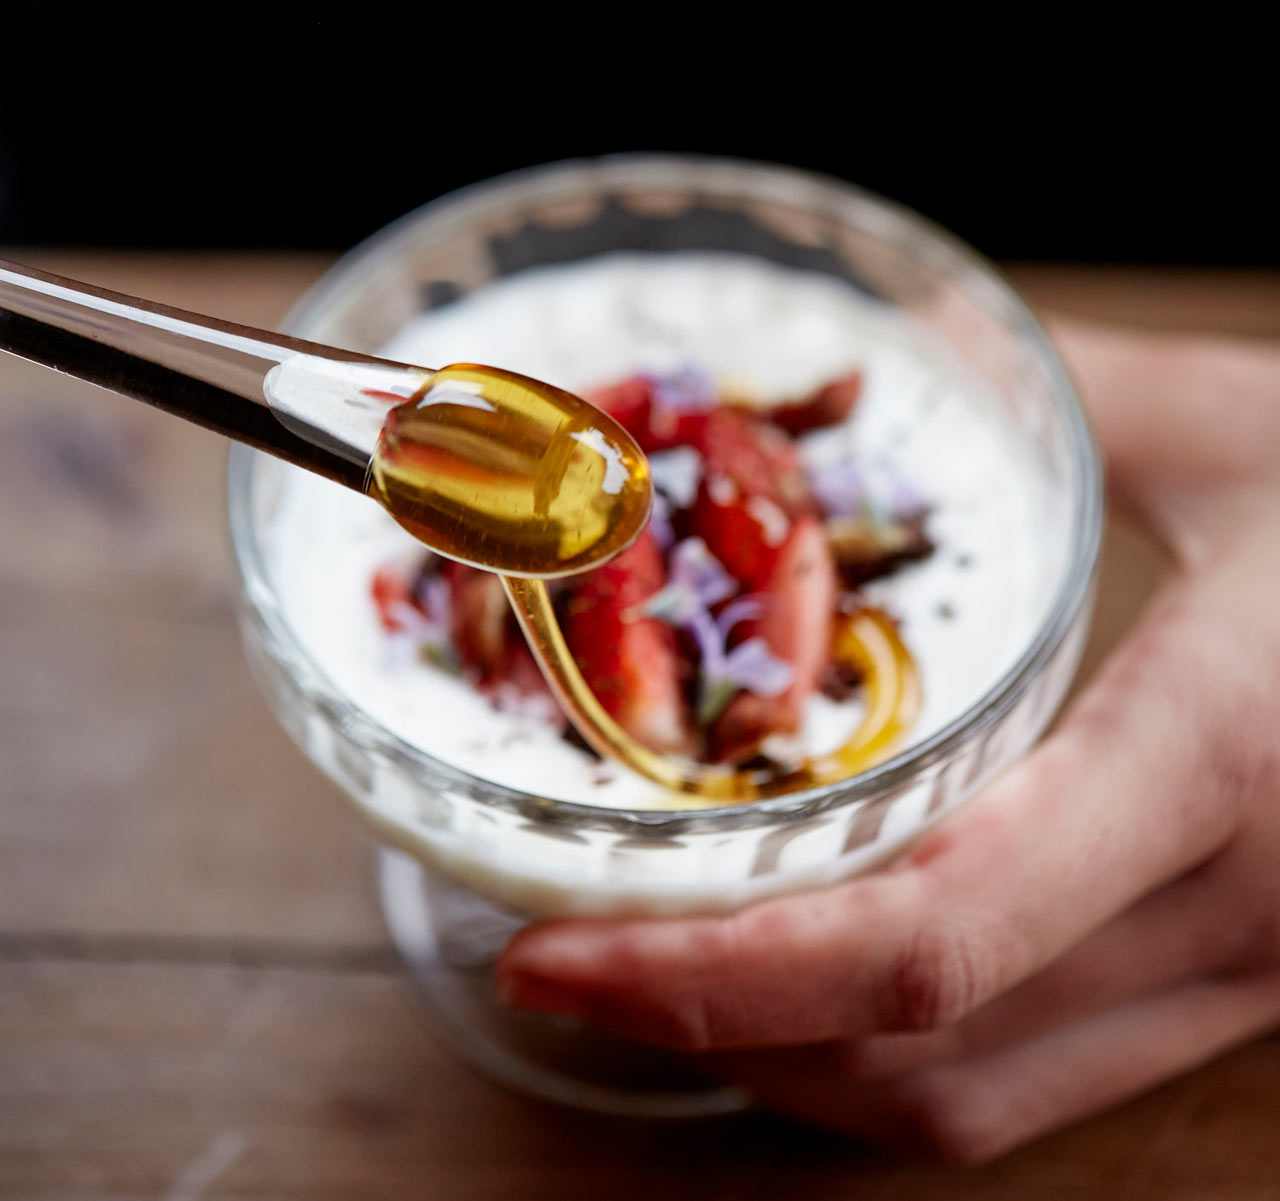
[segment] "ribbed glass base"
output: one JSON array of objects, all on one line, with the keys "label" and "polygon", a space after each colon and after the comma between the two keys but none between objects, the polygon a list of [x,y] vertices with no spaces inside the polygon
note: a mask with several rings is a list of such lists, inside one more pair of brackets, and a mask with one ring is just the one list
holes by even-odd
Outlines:
[{"label": "ribbed glass base", "polygon": [[743,1091],[709,1082],[687,1058],[606,1034],[574,1018],[520,1013],[500,1005],[493,986],[493,965],[508,940],[523,923],[471,893],[444,882],[403,852],[383,849],[378,852],[379,879],[383,910],[393,939],[425,1001],[436,1034],[460,1056],[484,1074],[514,1091],[578,1108],[620,1116],[679,1119],[721,1115],[745,1109],[750,1101]]}]

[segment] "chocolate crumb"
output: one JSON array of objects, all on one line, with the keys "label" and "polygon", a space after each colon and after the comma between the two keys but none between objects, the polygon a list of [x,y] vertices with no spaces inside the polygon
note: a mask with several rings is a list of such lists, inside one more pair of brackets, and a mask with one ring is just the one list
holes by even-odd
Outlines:
[{"label": "chocolate crumb", "polygon": [[862,684],[862,674],[847,664],[835,661],[828,664],[820,680],[819,688],[826,698],[836,703],[848,702],[857,692]]},{"label": "chocolate crumb", "polygon": [[969,569],[973,564],[973,556],[965,551],[956,556],[955,561],[955,565],[961,569]]},{"label": "chocolate crumb", "polygon": [[889,575],[906,565],[929,557],[935,550],[934,543],[925,531],[926,512],[882,525],[864,518],[829,519],[825,525],[841,582],[846,588],[853,589],[866,582]]},{"label": "chocolate crumb", "polygon": [[784,764],[770,756],[759,752],[735,765],[738,770],[744,772],[774,773],[783,768]]},{"label": "chocolate crumb", "polygon": [[571,723],[566,723],[561,733],[561,738],[570,745],[583,752],[595,760],[602,760],[599,755],[586,741]]},{"label": "chocolate crumb", "polygon": [[601,760],[592,770],[591,782],[594,787],[603,787],[614,782],[618,777],[613,764]]},{"label": "chocolate crumb", "polygon": [[950,621],[956,617],[956,609],[954,605],[947,601],[942,601],[936,607],[937,616],[943,620]]}]

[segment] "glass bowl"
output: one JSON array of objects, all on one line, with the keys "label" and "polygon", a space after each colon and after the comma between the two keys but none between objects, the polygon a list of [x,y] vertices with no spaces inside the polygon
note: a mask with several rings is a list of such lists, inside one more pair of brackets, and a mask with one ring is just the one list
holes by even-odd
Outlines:
[{"label": "glass bowl", "polygon": [[249,661],[275,714],[309,757],[340,786],[383,844],[380,881],[390,930],[429,1002],[439,1032],[477,1065],[513,1087],[564,1102],[616,1113],[680,1116],[725,1112],[746,1103],[740,1092],[711,1085],[680,1059],[600,1035],[568,1020],[509,1013],[491,995],[491,965],[510,935],[531,917],[570,914],[681,914],[731,910],[761,898],[842,880],[890,858],[1030,747],[1056,710],[1079,661],[1091,609],[1102,524],[1101,480],[1096,448],[1066,373],[1041,327],[1008,284],[979,256],[930,222],[848,185],[777,167],[711,159],[626,156],[540,167],[462,190],[402,218],[345,256],[307,295],[285,323],[291,335],[374,353],[409,319],[506,275],[622,250],[662,255],[694,251],[734,252],[837,278],[921,323],[983,381],[1050,485],[1051,597],[1037,632],[1005,675],[943,729],[850,780],[750,805],[699,811],[626,811],[565,802],[496,785],[434,758],[387,730],[334,686],[298,642],[279,601],[261,539],[289,467],[240,445],[232,450],[229,483],[232,533],[243,583],[240,613]]}]

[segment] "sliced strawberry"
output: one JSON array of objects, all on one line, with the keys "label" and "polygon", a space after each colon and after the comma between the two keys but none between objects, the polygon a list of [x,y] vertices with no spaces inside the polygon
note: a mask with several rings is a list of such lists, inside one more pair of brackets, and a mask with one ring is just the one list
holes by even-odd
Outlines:
[{"label": "sliced strawberry", "polygon": [[571,653],[603,707],[632,736],[650,748],[665,753],[688,753],[691,739],[686,700],[681,687],[679,662],[674,631],[660,620],[640,615],[639,608],[666,583],[666,568],[657,543],[647,530],[632,547],[604,566],[574,580],[565,611],[564,631]]},{"label": "sliced strawberry", "polygon": [[610,386],[583,392],[583,398],[617,420],[636,439],[647,427],[648,417],[652,402],[652,383],[644,376],[634,376]]},{"label": "sliced strawberry", "polygon": [[753,496],[743,493],[732,480],[722,476],[702,481],[691,512],[690,527],[692,534],[701,537],[711,552],[747,592],[761,591],[774,570],[781,548],[791,530],[791,518],[768,496]]},{"label": "sliced strawberry", "polygon": [[793,436],[841,423],[849,416],[861,395],[863,383],[862,372],[855,370],[828,383],[804,399],[780,404],[763,412],[763,416],[771,423]]},{"label": "sliced strawberry", "polygon": [[728,479],[746,496],[762,496],[774,502],[791,518],[817,512],[797,447],[786,434],[756,417],[733,409],[720,408],[707,415],[701,448],[705,462],[705,478],[713,482],[718,478]]},{"label": "sliced strawberry", "polygon": [[699,446],[702,442],[709,413],[698,411],[687,412],[664,406],[655,401],[650,410],[646,429],[643,436],[638,440],[645,453],[655,453],[683,446]]},{"label": "sliced strawberry", "polygon": [[509,639],[500,673],[501,681],[512,685],[523,695],[543,695],[552,700],[553,707],[558,711],[558,703],[553,701],[553,696],[531,651],[517,627],[515,638]]},{"label": "sliced strawberry", "polygon": [[585,393],[584,398],[617,420],[632,436],[645,453],[655,453],[681,446],[699,446],[710,413],[702,411],[685,412],[662,404],[655,396],[654,382],[650,377],[634,376],[614,385]]},{"label": "sliced strawberry", "polygon": [[451,591],[450,636],[455,653],[482,693],[497,698],[510,688],[525,697],[542,696],[548,700],[547,712],[558,712],[558,708],[512,613],[500,580],[496,575],[451,561],[444,568],[443,575]]},{"label": "sliced strawberry", "polygon": [[737,638],[763,637],[773,655],[791,665],[795,676],[788,690],[773,698],[742,691],[734,697],[708,733],[709,751],[716,760],[739,762],[757,753],[761,740],[772,734],[793,734],[799,729],[804,703],[809,696],[820,687],[830,659],[831,627],[837,588],[836,572],[823,528],[819,520],[807,516],[796,523],[778,554],[774,569],[764,587],[764,609],[758,620],[738,626]]},{"label": "sliced strawberry", "polygon": [[370,584],[370,592],[381,626],[388,632],[398,632],[404,627],[397,613],[401,606],[419,607],[413,594],[410,574],[397,567],[385,566],[376,570]]},{"label": "sliced strawberry", "polygon": [[762,590],[775,570],[782,547],[790,536],[795,520],[813,514],[815,506],[797,450],[786,435],[749,415],[719,409],[709,417],[704,440],[705,470],[691,514],[691,528],[747,591]]},{"label": "sliced strawberry", "polygon": [[500,580],[497,575],[451,561],[444,569],[444,578],[451,591],[450,620],[450,635],[453,646],[462,665],[477,677],[480,683],[487,683],[496,677],[507,654],[509,606]]}]

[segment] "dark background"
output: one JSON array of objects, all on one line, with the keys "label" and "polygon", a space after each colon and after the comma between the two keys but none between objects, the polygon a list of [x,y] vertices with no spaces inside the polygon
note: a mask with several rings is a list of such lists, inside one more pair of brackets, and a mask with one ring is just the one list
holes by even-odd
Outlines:
[{"label": "dark background", "polygon": [[345,248],[401,213],[460,185],[540,161],[628,150],[710,153],[788,163],[848,179],[921,210],[997,258],[1176,264],[1280,266],[1276,189],[1268,179],[1277,145],[1273,74],[1249,63],[1239,48],[1168,51],[1147,39],[1119,47],[1111,29],[1092,28],[1074,49],[1055,31],[976,58],[943,30],[923,45],[919,34],[870,36],[864,27],[756,29],[748,40],[692,38],[677,13],[638,22],[627,10],[592,8],[567,29],[513,28],[504,8],[461,9],[465,28],[448,32],[435,10],[416,17],[354,2],[330,16],[311,6],[133,9],[51,2],[10,4],[0,96],[0,245]]}]

